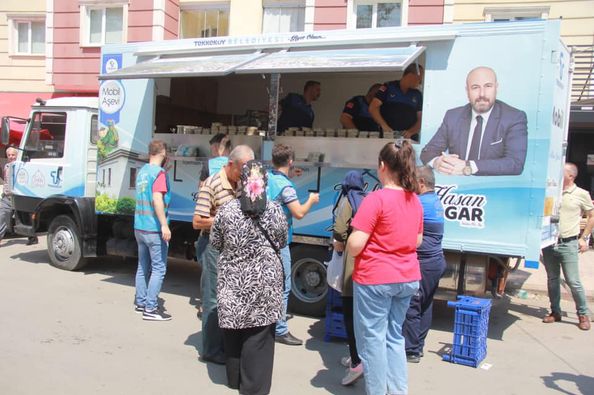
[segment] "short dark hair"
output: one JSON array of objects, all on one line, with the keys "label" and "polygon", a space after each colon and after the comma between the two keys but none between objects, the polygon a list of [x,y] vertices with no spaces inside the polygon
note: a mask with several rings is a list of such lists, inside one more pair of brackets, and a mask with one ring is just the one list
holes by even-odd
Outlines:
[{"label": "short dark hair", "polygon": [[[211,145],[216,144],[220,144],[227,135],[223,133],[218,133],[209,140],[209,144]],[[231,140],[227,139],[225,143],[225,149],[231,150]]]},{"label": "short dark hair", "polygon": [[294,150],[290,147],[284,144],[275,144],[272,150],[272,162],[275,167],[281,167],[289,165],[289,161],[294,159]]},{"label": "short dark hair", "polygon": [[309,80],[305,83],[304,88],[304,92],[306,91],[311,87],[320,85],[322,84],[318,81],[313,80]]},{"label": "short dark hair", "polygon": [[373,83],[375,84],[371,85],[367,92],[367,94],[371,93],[374,89],[378,89],[383,85],[380,83]]},{"label": "short dark hair", "polygon": [[417,180],[423,180],[423,181],[425,185],[429,190],[433,190],[435,187],[435,177],[434,172],[432,168],[426,165],[421,166],[417,167],[416,174]]},{"label": "short dark hair", "polygon": [[417,63],[413,63],[406,67],[406,68],[404,71],[403,76],[405,76],[409,74],[414,73],[415,75],[419,75],[424,69],[424,67]]},{"label": "short dark hair", "polygon": [[167,151],[167,145],[164,141],[156,139],[153,139],[149,144],[149,155],[153,156],[158,154],[163,150]]},{"label": "short dark hair", "polygon": [[209,140],[209,144],[219,144],[226,135],[227,134],[222,133],[218,133],[215,135]]}]

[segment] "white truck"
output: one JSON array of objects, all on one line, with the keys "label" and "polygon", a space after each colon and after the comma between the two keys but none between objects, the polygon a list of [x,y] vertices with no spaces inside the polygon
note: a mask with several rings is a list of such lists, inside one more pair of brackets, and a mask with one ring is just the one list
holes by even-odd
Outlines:
[{"label": "white truck", "polygon": [[[323,314],[327,289],[325,273],[336,187],[349,169],[366,170],[369,190],[378,186],[373,176],[380,148],[391,139],[374,138],[367,132],[340,129],[338,120],[346,99],[365,92],[373,83],[399,79],[403,69],[414,61],[424,67],[422,124],[417,152],[421,152],[436,134],[448,109],[466,104],[465,77],[476,66],[488,66],[498,73],[498,99],[524,112],[527,120],[525,161],[519,174],[454,176],[437,174],[437,189],[446,210],[445,249],[449,268],[439,286],[454,293],[484,293],[510,269],[510,262],[537,266],[540,249],[558,238],[555,216],[560,195],[569,110],[570,54],[559,38],[559,21],[532,21],[528,22],[406,27],[349,31],[328,31],[106,45],[102,50],[99,98],[60,98],[34,104],[11,178],[18,233],[26,235],[47,232],[50,264],[69,271],[83,267],[88,257],[108,255],[134,256],[133,215],[136,171],[146,162],[148,141],[158,137],[173,147],[170,176],[173,196],[169,211],[172,221],[171,255],[192,260],[197,233],[191,225],[200,171],[208,152],[208,141],[215,132],[229,133],[233,145],[249,144],[260,159],[269,160],[272,145],[278,141],[293,146],[303,175],[294,179],[302,200],[311,191],[319,191],[321,199],[309,215],[295,223],[295,238],[291,247],[293,284],[290,306],[296,313]],[[313,129],[295,130],[278,136],[276,130],[278,100],[289,92],[300,92],[306,79],[322,83],[322,97],[314,104],[315,120]],[[50,133],[51,140],[39,138]],[[3,126],[3,140],[8,136]]]}]

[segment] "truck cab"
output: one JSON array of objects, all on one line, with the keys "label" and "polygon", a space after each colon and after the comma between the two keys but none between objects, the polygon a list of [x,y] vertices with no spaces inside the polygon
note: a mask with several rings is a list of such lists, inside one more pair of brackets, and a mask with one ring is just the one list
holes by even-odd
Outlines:
[{"label": "truck cab", "polygon": [[[48,232],[48,251],[52,264],[63,269],[73,270],[83,263],[83,256],[94,255],[96,231],[94,205],[96,186],[97,141],[99,136],[98,123],[97,98],[58,98],[45,101],[39,100],[32,107],[31,114],[26,124],[20,143],[17,160],[11,166],[9,180],[13,194],[13,207],[15,211],[15,232],[24,235],[32,236],[40,232]],[[8,133],[5,120],[3,124],[3,141],[7,141]]]}]

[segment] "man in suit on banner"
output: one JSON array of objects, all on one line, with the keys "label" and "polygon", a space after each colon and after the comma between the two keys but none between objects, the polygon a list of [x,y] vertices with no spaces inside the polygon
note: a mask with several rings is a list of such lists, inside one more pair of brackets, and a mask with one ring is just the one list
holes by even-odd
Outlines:
[{"label": "man in suit on banner", "polygon": [[502,175],[519,175],[523,172],[527,149],[527,118],[525,112],[512,107],[496,99],[498,85],[495,71],[487,67],[477,67],[469,72],[466,81],[466,88],[469,104],[448,110],[439,129],[422,150],[420,156],[423,163],[429,165],[442,174],[453,175],[479,175],[483,176]]}]

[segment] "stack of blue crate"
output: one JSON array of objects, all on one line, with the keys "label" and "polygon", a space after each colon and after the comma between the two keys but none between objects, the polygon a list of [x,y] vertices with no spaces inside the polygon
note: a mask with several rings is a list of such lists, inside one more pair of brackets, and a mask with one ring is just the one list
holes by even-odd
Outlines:
[{"label": "stack of blue crate", "polygon": [[333,338],[347,339],[342,310],[342,303],[341,294],[337,291],[330,287],[328,287],[328,295],[326,308],[325,329],[324,341],[329,341]]},{"label": "stack of blue crate", "polygon": [[477,298],[466,296],[459,296],[457,302],[448,302],[448,306],[455,307],[454,338],[452,349],[449,353],[443,355],[442,359],[454,363],[475,367],[477,367],[486,356],[487,350],[487,338],[491,300]]}]

